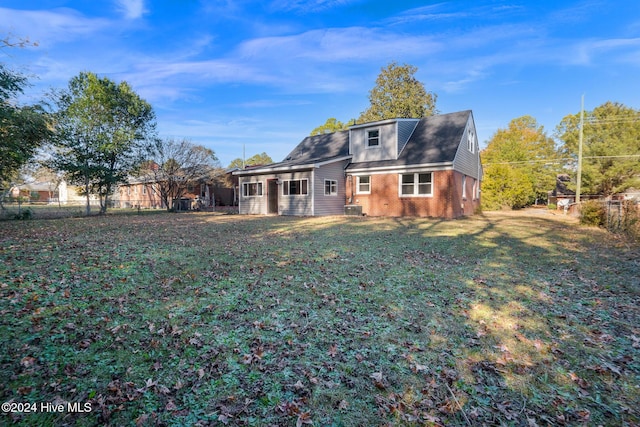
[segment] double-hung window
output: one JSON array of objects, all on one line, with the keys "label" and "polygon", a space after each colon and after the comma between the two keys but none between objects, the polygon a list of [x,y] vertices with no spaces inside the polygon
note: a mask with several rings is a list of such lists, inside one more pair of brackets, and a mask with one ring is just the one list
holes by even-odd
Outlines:
[{"label": "double-hung window", "polygon": [[302,179],[300,180],[288,180],[283,182],[283,195],[287,196],[292,195],[308,195],[308,179]]},{"label": "double-hung window", "polygon": [[371,177],[369,176],[358,176],[356,185],[357,185],[356,189],[356,193],[359,194],[369,194],[371,191]]},{"label": "double-hung window", "polygon": [[432,173],[422,173],[400,174],[400,196],[432,196]]},{"label": "double-hung window", "polygon": [[249,183],[244,183],[242,184],[243,188],[243,197],[251,197],[262,196],[263,194],[263,187],[262,182],[247,182]]},{"label": "double-hung window", "polygon": [[367,130],[366,134],[367,136],[367,147],[378,147],[380,144],[380,131],[377,129],[370,129],[372,130]]},{"label": "double-hung window", "polygon": [[325,196],[333,196],[337,195],[337,181],[335,180],[324,180],[324,192]]}]

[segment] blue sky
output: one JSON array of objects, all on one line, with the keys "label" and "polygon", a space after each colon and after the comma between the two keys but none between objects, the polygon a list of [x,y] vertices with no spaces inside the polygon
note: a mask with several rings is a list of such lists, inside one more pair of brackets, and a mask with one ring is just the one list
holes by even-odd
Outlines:
[{"label": "blue sky", "polygon": [[91,71],[116,81],[126,80],[139,95],[154,105],[161,137],[185,138],[214,149],[223,165],[242,155],[244,145],[247,157],[264,151],[276,161],[282,160],[310,131],[331,116],[343,121],[358,117],[368,106],[368,93],[381,69],[392,61],[418,66],[417,78],[438,95],[437,108],[443,113],[472,109],[482,147],[499,128],[505,128],[511,119],[530,114],[551,135],[564,115],[578,113],[582,94],[588,111],[609,100],[640,109],[640,2],[634,0],[520,1],[516,0],[440,1],[284,0],[242,1],[168,0],[164,1],[134,0],[75,1],[47,0],[1,0],[0,5],[0,37],[30,38],[38,47],[0,49],[0,61],[33,77],[24,101],[37,100],[50,88],[62,88],[81,71]]}]

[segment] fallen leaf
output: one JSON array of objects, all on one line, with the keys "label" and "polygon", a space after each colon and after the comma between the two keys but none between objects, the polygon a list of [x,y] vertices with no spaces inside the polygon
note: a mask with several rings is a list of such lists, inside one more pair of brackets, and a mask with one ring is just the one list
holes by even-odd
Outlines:
[{"label": "fallen leaf", "polygon": [[308,412],[303,412],[298,415],[297,423],[296,421],[296,427],[300,427],[304,424],[313,424],[313,422],[311,419],[310,413]]},{"label": "fallen leaf", "polygon": [[150,414],[142,414],[135,420],[136,426],[142,426],[146,424],[150,416],[148,415]]},{"label": "fallen leaf", "polygon": [[329,349],[328,351],[328,355],[333,358],[334,357],[337,355],[338,351],[338,349],[336,345],[334,344],[332,344]]}]

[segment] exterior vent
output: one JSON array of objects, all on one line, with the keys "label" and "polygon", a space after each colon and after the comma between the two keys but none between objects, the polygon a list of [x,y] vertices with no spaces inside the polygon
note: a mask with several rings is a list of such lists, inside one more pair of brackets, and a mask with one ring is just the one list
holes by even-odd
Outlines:
[{"label": "exterior vent", "polygon": [[344,214],[348,216],[362,216],[362,206],[360,205],[345,205],[344,208]]}]

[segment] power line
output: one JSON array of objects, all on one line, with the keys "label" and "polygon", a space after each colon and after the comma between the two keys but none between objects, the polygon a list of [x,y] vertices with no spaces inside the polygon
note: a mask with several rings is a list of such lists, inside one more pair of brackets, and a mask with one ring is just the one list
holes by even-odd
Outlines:
[{"label": "power line", "polygon": [[[566,158],[546,159],[520,161],[502,162],[484,163],[483,166],[503,164],[519,164],[542,163],[560,163],[564,161],[574,161],[577,159],[570,157],[564,157]],[[640,154],[630,154],[628,155],[621,155],[599,156],[583,156],[583,159],[596,159],[619,158],[640,158]]]}]

